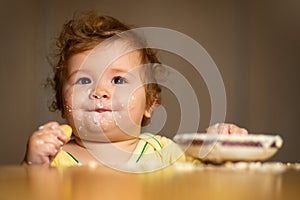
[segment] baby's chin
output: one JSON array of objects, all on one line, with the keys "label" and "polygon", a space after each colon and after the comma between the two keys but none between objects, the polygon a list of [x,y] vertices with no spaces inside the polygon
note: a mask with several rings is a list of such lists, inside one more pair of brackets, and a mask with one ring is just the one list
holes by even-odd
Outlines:
[{"label": "baby's chin", "polygon": [[129,117],[118,117],[121,115],[123,116],[127,113],[117,112],[101,112],[103,113],[95,112],[86,112],[82,110],[73,110],[72,114],[69,119],[72,121],[76,129],[76,136],[82,140],[96,142],[115,142],[122,141],[134,138],[139,136],[140,132],[140,126],[134,125],[131,121],[125,120]]},{"label": "baby's chin", "polygon": [[74,124],[76,128],[76,136],[78,137],[82,140],[94,142],[115,142],[122,141],[134,138],[134,137],[138,137],[138,133],[134,135],[128,134],[123,131],[117,126],[115,122],[98,124],[94,124],[93,122],[89,121],[81,121],[83,120],[77,121],[75,119],[74,123],[75,122]]},{"label": "baby's chin", "polygon": [[75,135],[84,143],[85,142],[92,142],[107,143],[111,143],[120,142],[136,138],[136,136],[132,136],[122,132],[99,132],[101,131],[95,132],[91,132],[93,131],[86,129],[84,129],[80,132]]}]

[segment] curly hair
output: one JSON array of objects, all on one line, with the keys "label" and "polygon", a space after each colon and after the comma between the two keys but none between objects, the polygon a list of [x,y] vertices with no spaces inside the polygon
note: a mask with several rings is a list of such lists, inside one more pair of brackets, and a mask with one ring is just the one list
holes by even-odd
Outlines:
[{"label": "curly hair", "polygon": [[[55,111],[60,110],[64,116],[64,109],[62,93],[63,84],[66,76],[66,68],[69,58],[74,55],[92,49],[105,40],[133,28],[110,16],[100,15],[90,10],[90,12],[75,14],[72,19],[65,24],[64,25],[61,33],[56,41],[56,52],[52,58],[55,61],[51,63],[54,74],[54,76],[48,78],[48,83],[53,89],[55,94],[55,98],[49,107],[50,111]],[[161,89],[156,82],[155,73],[155,64],[160,64],[159,60],[158,60],[154,51],[149,48],[143,48],[138,51],[141,51],[141,60],[143,64],[151,64],[150,67],[146,67],[145,72],[145,82],[146,106],[149,110],[153,106],[161,103]],[[142,125],[146,125],[149,121],[145,116],[142,121]]]}]

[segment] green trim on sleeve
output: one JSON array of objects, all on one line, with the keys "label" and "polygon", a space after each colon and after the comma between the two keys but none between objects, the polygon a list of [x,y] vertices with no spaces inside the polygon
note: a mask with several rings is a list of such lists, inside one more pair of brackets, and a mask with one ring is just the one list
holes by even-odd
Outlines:
[{"label": "green trim on sleeve", "polygon": [[142,156],[148,144],[148,142],[146,142],[139,156],[136,161],[136,163],[138,163]]},{"label": "green trim on sleeve", "polygon": [[78,163],[80,162],[71,154],[72,153],[66,152],[72,159],[74,159],[75,162]]},{"label": "green trim on sleeve", "polygon": [[162,144],[153,136],[151,137],[158,143],[161,148],[162,149],[163,149]]}]

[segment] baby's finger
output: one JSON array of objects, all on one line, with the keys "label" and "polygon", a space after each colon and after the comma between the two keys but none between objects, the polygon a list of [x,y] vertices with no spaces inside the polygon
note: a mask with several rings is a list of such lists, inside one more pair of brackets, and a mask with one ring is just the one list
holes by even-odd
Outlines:
[{"label": "baby's finger", "polygon": [[248,132],[245,128],[241,128],[241,132],[240,133],[244,135],[247,135],[248,133]]},{"label": "baby's finger", "polygon": [[231,124],[230,127],[230,134],[239,134],[244,135],[248,134],[248,131],[246,129],[242,128],[239,127],[233,124]]},{"label": "baby's finger", "polygon": [[61,130],[54,128],[56,129],[42,128],[44,129],[40,129],[35,133],[34,134],[33,138],[37,139],[41,139],[45,141],[50,142],[60,143],[62,145],[65,143],[58,138],[64,133],[61,133]]},{"label": "baby's finger", "polygon": [[[31,146],[33,147],[29,149],[25,159],[24,160],[26,163],[30,165],[35,164],[46,165],[50,163],[50,158],[55,156],[58,152],[58,151],[53,144],[47,143],[46,143],[42,140],[38,140],[36,146]],[[35,152],[37,153],[34,153]]]},{"label": "baby's finger", "polygon": [[53,157],[57,154],[59,150],[51,143],[44,143],[40,148],[40,153],[41,151],[40,155],[43,157]]},{"label": "baby's finger", "polygon": [[217,133],[218,131],[218,124],[215,124],[210,126],[206,129],[206,133]]},{"label": "baby's finger", "polygon": [[237,126],[233,124],[231,124],[230,127],[230,133],[233,134],[239,134],[240,130],[241,129]]},{"label": "baby's finger", "polygon": [[63,141],[59,140],[57,136],[51,133],[47,133],[47,134],[42,135],[38,137],[37,136],[37,141],[43,141],[41,142],[46,143],[53,144],[54,145],[56,149],[60,149],[64,143]]},{"label": "baby's finger", "polygon": [[59,123],[57,122],[50,122],[48,123],[43,125],[38,128],[40,130],[46,130],[57,129],[59,127]]},{"label": "baby's finger", "polygon": [[220,125],[219,123],[218,129],[218,133],[221,134],[229,134],[230,125],[225,123],[221,123]]},{"label": "baby's finger", "polygon": [[[39,128],[37,136],[38,135],[47,135],[51,134],[55,136],[58,140],[60,140],[63,144],[68,142],[69,140],[69,139],[66,135],[61,127],[61,126],[58,125],[58,123],[48,123],[47,125],[43,126],[41,127],[43,128]],[[73,131],[71,131],[70,136],[72,132]],[[71,127],[70,129],[72,130]]]}]

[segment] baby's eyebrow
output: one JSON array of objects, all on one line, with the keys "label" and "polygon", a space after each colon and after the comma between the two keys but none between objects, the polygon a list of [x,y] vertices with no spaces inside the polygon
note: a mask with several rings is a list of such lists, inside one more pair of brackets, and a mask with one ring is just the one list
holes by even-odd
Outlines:
[{"label": "baby's eyebrow", "polygon": [[81,69],[77,69],[73,71],[69,74],[66,75],[68,75],[67,79],[68,79],[80,72],[85,72],[83,73],[87,72],[87,70]]},{"label": "baby's eyebrow", "polygon": [[73,76],[74,74],[79,73],[77,72],[81,70],[76,70],[74,71],[73,72],[69,74],[69,77]]},{"label": "baby's eyebrow", "polygon": [[125,69],[115,68],[111,68],[108,70],[112,73],[118,73],[129,74],[127,75],[135,77],[134,73],[131,72],[131,70],[129,71]]},{"label": "baby's eyebrow", "polygon": [[88,72],[88,70],[82,69],[77,69],[75,70],[68,75],[71,76],[79,72],[84,72],[84,73]]}]

